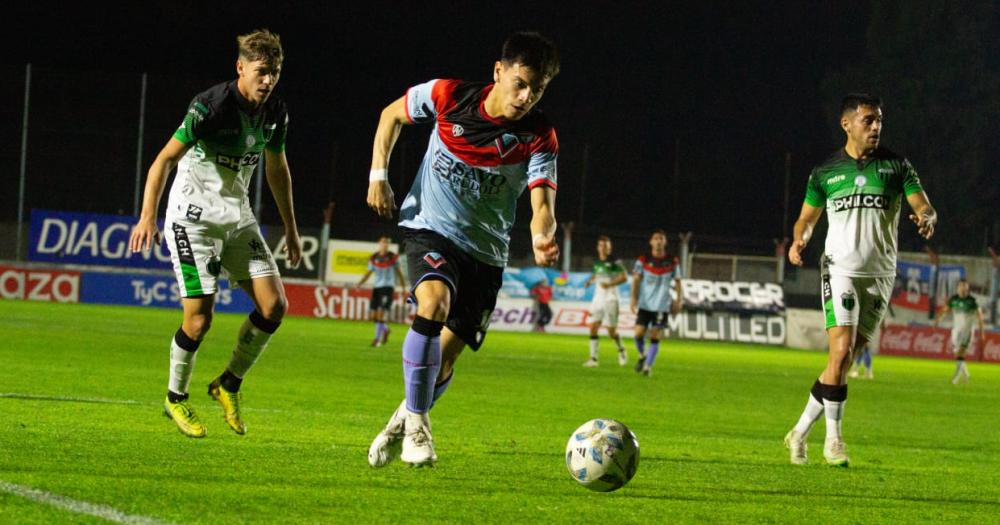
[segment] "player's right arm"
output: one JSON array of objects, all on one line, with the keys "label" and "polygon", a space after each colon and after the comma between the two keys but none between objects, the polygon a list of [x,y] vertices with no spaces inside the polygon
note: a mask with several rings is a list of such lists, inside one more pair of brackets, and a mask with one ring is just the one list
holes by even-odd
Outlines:
[{"label": "player's right arm", "polygon": [[186,144],[172,137],[157,156],[150,168],[148,173],[144,191],[143,203],[139,221],[133,229],[130,238],[130,248],[133,252],[146,251],[160,242],[160,233],[156,224],[158,207],[165,185],[170,173],[176,166],[179,161],[193,144]]},{"label": "player's right arm", "polygon": [[370,180],[367,199],[368,206],[382,217],[390,218],[395,208],[394,195],[386,176],[390,156],[404,124],[410,124],[406,106],[406,96],[396,100],[382,110],[375,136],[373,148]]},{"label": "player's right arm", "polygon": [[815,227],[822,215],[823,207],[816,207],[804,201],[799,217],[796,222],[793,229],[793,240],[788,251],[789,262],[796,266],[803,266],[802,254],[813,233]]},{"label": "player's right arm", "polygon": [[638,307],[638,300],[642,277],[642,272],[634,272],[633,275],[631,287],[631,294],[630,309],[633,314],[637,313]]},{"label": "player's right arm", "polygon": [[942,308],[938,310],[934,320],[934,326],[937,327],[942,319],[951,311],[950,306],[947,302]]},{"label": "player's right arm", "polygon": [[373,273],[373,270],[368,270],[363,276],[357,284],[359,287],[363,285]]}]

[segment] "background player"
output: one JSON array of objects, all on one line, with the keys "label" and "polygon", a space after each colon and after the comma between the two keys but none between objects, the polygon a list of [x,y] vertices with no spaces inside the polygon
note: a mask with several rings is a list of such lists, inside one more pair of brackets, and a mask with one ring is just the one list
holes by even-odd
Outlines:
[{"label": "background player", "polygon": [[593,368],[598,366],[599,330],[603,322],[606,327],[609,336],[617,346],[618,352],[618,364],[623,367],[627,362],[627,356],[617,330],[619,314],[619,303],[620,299],[618,287],[627,281],[626,271],[621,261],[610,259],[613,247],[610,238],[602,235],[598,239],[596,247],[598,258],[593,265],[593,272],[584,287],[588,287],[596,283],[595,289],[590,307],[590,330],[589,341],[590,358],[582,365]]},{"label": "background player", "polygon": [[531,289],[530,293],[534,300],[534,306],[536,317],[533,331],[543,333],[545,332],[545,327],[551,321],[552,315],[552,311],[549,304],[553,295],[553,290],[546,279],[539,280]]},{"label": "background player", "polygon": [[530,226],[535,262],[546,267],[558,260],[554,215],[558,146],[554,128],[535,107],[559,69],[558,53],[552,41],[536,33],[518,32],[506,39],[500,59],[493,65],[493,83],[437,79],[413,87],[382,111],[374,142],[367,204],[384,217],[390,217],[396,204],[385,174],[390,154],[403,124],[434,123],[428,150],[400,212],[408,269],[418,311],[403,344],[405,399],[369,447],[369,464],[380,468],[398,456],[411,466],[436,462],[428,413],[435,401],[443,395],[451,381],[454,364],[466,344],[476,351],[482,345],[502,282],[502,272],[508,258],[510,229],[513,225],[517,198],[529,188],[532,211]]},{"label": "background player", "polygon": [[259,357],[281,323],[287,304],[276,263],[261,234],[248,200],[247,189],[260,157],[264,158],[266,176],[283,222],[289,262],[296,267],[302,250],[294,215],[290,174],[285,149],[287,114],[284,102],[272,95],[281,74],[283,52],[278,35],[262,30],[238,37],[237,80],[219,84],[195,96],[181,125],[158,155],[148,173],[141,215],[130,236],[130,248],[134,251],[147,250],[161,239],[156,223],[158,204],[170,171],[177,165],[177,173],[170,191],[164,228],[182,298],[183,322],[171,341],[168,390],[164,408],[183,434],[192,437],[203,437],[207,430],[188,404],[188,389],[198,348],[211,324],[219,273],[222,269],[250,295],[256,308],[240,328],[229,365],[209,386],[209,394],[222,405],[228,425],[240,435],[247,430],[240,413],[240,387],[244,376]]},{"label": "background player", "polygon": [[[659,338],[668,318],[668,309],[675,315],[680,312],[683,301],[679,260],[676,256],[668,255],[666,251],[667,239],[664,230],[657,230],[652,233],[649,242],[651,249],[649,254],[640,255],[634,264],[630,306],[632,313],[636,314],[634,338],[639,357],[635,370],[649,377],[659,351]],[[650,347],[645,351],[645,337],[650,328]],[[671,280],[675,290],[675,299],[671,302],[670,293]]]},{"label": "background player", "polygon": [[387,342],[390,330],[385,320],[386,315],[392,304],[395,287],[398,281],[405,295],[406,281],[400,267],[398,255],[388,250],[391,240],[389,236],[381,236],[378,242],[378,250],[369,257],[368,270],[357,284],[361,287],[371,275],[375,275],[374,286],[369,307],[371,318],[375,324],[375,334],[371,346],[375,347],[383,345]]},{"label": "background player", "polygon": [[788,253],[789,261],[796,266],[803,265],[802,254],[825,207],[829,225],[822,265],[822,293],[829,347],[828,364],[813,386],[806,406],[798,422],[785,438],[793,464],[805,464],[807,460],[805,440],[812,426],[822,414],[826,416],[827,434],[824,446],[824,457],[829,465],[847,466],[849,461],[841,432],[841,422],[847,395],[846,377],[854,351],[865,346],[881,322],[892,292],[896,268],[898,219],[903,195],[914,212],[909,217],[916,224],[920,235],[927,239],[933,235],[938,218],[921,186],[917,173],[906,159],[879,146],[883,118],[880,99],[869,94],[850,94],[842,100],[840,125],[846,136],[846,145],[811,172],[800,215],[794,227],[793,242]]},{"label": "background player", "polygon": [[956,368],[952,380],[952,384],[958,384],[961,380],[968,384],[969,374],[965,360],[965,356],[972,338],[974,322],[978,322],[978,333],[980,341],[980,349],[984,348],[985,340],[984,317],[975,297],[970,294],[969,284],[966,279],[961,279],[958,284],[956,294],[949,298],[948,302],[937,314],[934,325],[937,326],[942,318],[950,312],[953,316],[953,322],[950,339],[956,362]]},{"label": "background player", "polygon": [[873,379],[872,357],[870,349],[870,341],[861,351],[855,352],[857,354],[855,358],[853,367],[847,376],[853,378],[863,377],[867,379]]}]

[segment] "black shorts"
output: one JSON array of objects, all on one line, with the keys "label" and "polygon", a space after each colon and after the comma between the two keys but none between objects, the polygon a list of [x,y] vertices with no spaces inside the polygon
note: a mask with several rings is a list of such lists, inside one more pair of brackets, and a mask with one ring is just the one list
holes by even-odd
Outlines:
[{"label": "black shorts", "polygon": [[379,287],[373,289],[372,296],[369,306],[369,311],[374,311],[378,309],[388,310],[392,304],[394,287]]},{"label": "black shorts", "polygon": [[666,325],[668,318],[668,313],[665,311],[657,312],[641,309],[639,309],[636,318],[635,326],[650,327],[651,324],[653,328],[661,328]]},{"label": "black shorts", "polygon": [[[497,296],[502,284],[503,268],[482,263],[441,235],[433,231],[401,228],[410,281],[413,291],[423,281],[432,279],[444,281],[451,291],[451,304],[446,326],[474,350],[478,350],[483,343],[496,303]],[[415,295],[411,293],[411,298],[415,301]]]}]

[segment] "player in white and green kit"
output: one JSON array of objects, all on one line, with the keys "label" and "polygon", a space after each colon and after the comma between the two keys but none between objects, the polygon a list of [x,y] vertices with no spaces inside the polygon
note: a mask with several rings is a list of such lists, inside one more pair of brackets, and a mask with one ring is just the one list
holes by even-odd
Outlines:
[{"label": "player in white and green kit", "polygon": [[611,239],[603,235],[598,238],[597,247],[598,259],[594,262],[592,275],[586,283],[585,288],[596,283],[589,313],[590,336],[589,334],[590,354],[589,359],[583,363],[585,367],[598,367],[599,329],[603,323],[606,328],[609,336],[614,342],[618,350],[618,364],[623,367],[627,362],[626,352],[617,331],[620,299],[618,287],[627,281],[627,272],[621,261],[611,259],[612,245]]},{"label": "player in white and green kit", "polygon": [[284,224],[289,263],[297,265],[301,257],[301,245],[294,216],[289,168],[285,152],[287,113],[284,103],[272,94],[280,76],[284,53],[278,36],[264,29],[238,37],[237,79],[217,85],[195,96],[181,125],[156,158],[148,173],[141,215],[129,238],[132,251],[147,250],[161,239],[156,222],[158,205],[170,172],[177,167],[168,202],[164,228],[182,298],[183,322],[171,340],[168,389],[163,410],[188,437],[205,437],[206,429],[188,403],[188,389],[195,362],[196,352],[211,324],[218,279],[223,270],[248,293],[256,307],[237,333],[235,348],[227,368],[209,385],[209,395],[221,404],[227,424],[239,435],[247,431],[240,412],[240,387],[246,373],[260,356],[282,319],[288,305],[275,261],[263,238],[248,201],[248,185],[259,162],[264,162],[265,173]]},{"label": "player in white and green kit", "polygon": [[909,218],[916,224],[920,235],[927,239],[933,235],[937,221],[936,213],[923,190],[916,172],[906,159],[879,146],[883,118],[880,98],[866,94],[850,94],[842,102],[840,124],[846,135],[846,145],[810,173],[803,208],[794,227],[793,240],[788,255],[792,265],[802,266],[802,252],[825,208],[829,226],[822,264],[822,298],[828,336],[829,354],[827,366],[813,386],[806,406],[798,422],[784,439],[794,465],[807,463],[806,438],[814,423],[825,413],[827,433],[824,448],[824,457],[829,465],[847,466],[849,462],[841,432],[841,422],[847,395],[846,377],[855,351],[862,349],[872,337],[884,314],[891,296],[896,268],[898,220],[904,196],[913,211]]},{"label": "player in white and green kit", "polygon": [[961,380],[968,384],[969,374],[965,361],[965,356],[972,338],[974,324],[978,322],[978,333],[980,340],[980,348],[983,348],[985,334],[984,329],[984,316],[975,298],[970,293],[968,280],[962,279],[958,284],[956,295],[951,296],[944,308],[939,311],[935,319],[935,326],[937,326],[942,318],[950,312],[953,317],[953,322],[950,341],[956,360],[956,368],[952,380],[952,384],[958,384]]}]

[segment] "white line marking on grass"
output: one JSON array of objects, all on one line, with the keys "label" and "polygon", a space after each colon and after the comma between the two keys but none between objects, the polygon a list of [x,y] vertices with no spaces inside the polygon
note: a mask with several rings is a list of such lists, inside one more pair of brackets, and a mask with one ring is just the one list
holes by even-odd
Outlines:
[{"label": "white line marking on grass", "polygon": [[19,393],[0,393],[0,398],[6,398],[23,400],[46,401],[57,401],[87,403],[111,404],[138,405],[148,404],[136,400],[99,398],[60,396]]},{"label": "white line marking on grass", "polygon": [[77,500],[30,487],[10,483],[0,480],[0,490],[20,497],[73,512],[93,516],[117,523],[136,525],[166,525],[170,523],[150,517],[138,515],[130,515],[109,506]]},{"label": "white line marking on grass", "polygon": [[[138,400],[105,398],[91,397],[81,397],[50,395],[45,395],[11,392],[0,392],[0,399],[8,399],[32,401],[52,401],[78,403],[112,404],[125,405],[154,406],[159,406],[160,403],[137,401]],[[244,411],[253,412],[282,413],[286,413],[288,410],[249,407],[241,409]]]}]

